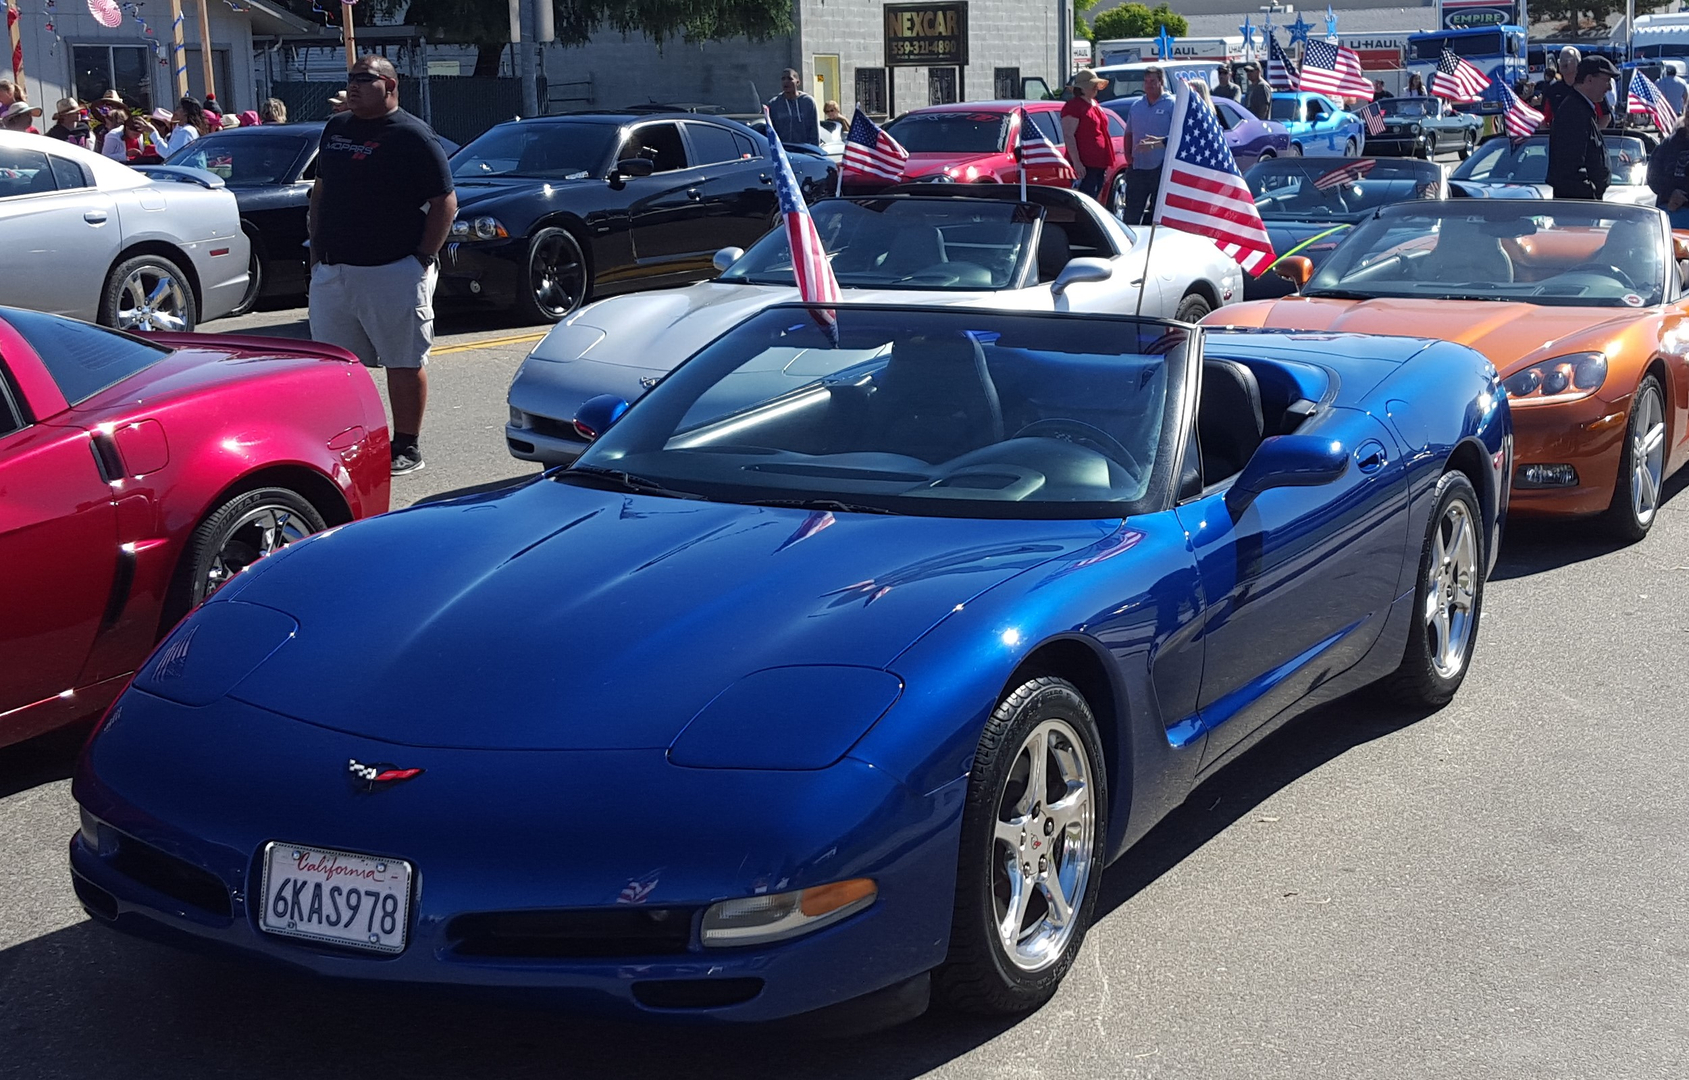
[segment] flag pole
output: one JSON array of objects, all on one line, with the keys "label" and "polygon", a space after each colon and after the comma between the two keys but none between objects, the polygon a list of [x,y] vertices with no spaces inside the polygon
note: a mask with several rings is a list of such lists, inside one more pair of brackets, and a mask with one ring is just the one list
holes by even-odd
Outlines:
[{"label": "flag pole", "polygon": [[1133,318],[1140,317],[1144,293],[1148,288],[1151,264],[1150,259],[1153,252],[1153,246],[1158,226],[1152,216],[1148,243],[1146,247],[1144,270],[1143,276],[1140,282],[1140,290]]}]

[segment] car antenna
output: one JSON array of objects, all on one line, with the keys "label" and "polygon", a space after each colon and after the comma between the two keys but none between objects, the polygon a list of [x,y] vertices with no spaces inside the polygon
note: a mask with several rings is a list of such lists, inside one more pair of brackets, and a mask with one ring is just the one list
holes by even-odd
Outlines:
[{"label": "car antenna", "polygon": [[1157,225],[1153,220],[1149,227],[1150,231],[1148,244],[1146,246],[1144,271],[1139,283],[1140,289],[1139,295],[1134,313],[1134,318],[1140,317],[1144,294],[1147,290],[1150,273],[1151,264],[1150,260],[1157,229]]}]

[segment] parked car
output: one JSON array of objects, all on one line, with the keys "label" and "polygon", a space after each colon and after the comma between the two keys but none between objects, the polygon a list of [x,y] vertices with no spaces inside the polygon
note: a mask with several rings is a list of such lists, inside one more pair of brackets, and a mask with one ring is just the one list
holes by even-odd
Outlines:
[{"label": "parked car", "polygon": [[1322,332],[1353,330],[1431,336],[1470,345],[1486,355],[1500,371],[1514,415],[1516,466],[1510,478],[1510,513],[1563,518],[1601,516],[1610,532],[1628,541],[1642,538],[1656,519],[1665,479],[1689,460],[1689,364],[1680,334],[1689,304],[1677,267],[1689,247],[1672,235],[1665,213],[1607,202],[1469,199],[1387,205],[1356,226],[1297,297],[1233,306],[1214,322]]},{"label": "parked car", "polygon": [[[1019,184],[1020,166],[1016,158],[1023,115],[1029,117],[1044,137],[1059,147],[1065,145],[1059,120],[1061,101],[992,101],[933,106],[912,110],[891,123],[886,129],[910,154],[902,181],[971,184]],[[1105,204],[1116,207],[1125,189],[1125,129],[1117,116],[1105,110],[1119,165],[1104,182]],[[1035,164],[1027,169],[1027,183],[1071,188],[1071,177],[1064,178],[1058,166]],[[855,176],[845,184],[845,193],[873,193],[891,186],[893,182]]]},{"label": "parked car", "polygon": [[[1515,144],[1503,134],[1484,140],[1474,154],[1450,174],[1449,185],[1451,196],[1496,199],[1552,199],[1552,188],[1547,181],[1548,136],[1532,136]],[[1647,163],[1657,140],[1637,130],[1619,134],[1603,134],[1612,180],[1604,195],[1604,201],[1652,207],[1656,198],[1646,182]]]},{"label": "parked car", "polygon": [[[458,217],[442,257],[438,298],[512,308],[531,321],[557,321],[596,296],[691,282],[714,274],[712,256],[723,246],[751,244],[775,223],[779,212],[768,145],[762,137],[736,121],[701,114],[642,116],[620,112],[535,118],[497,125],[461,149],[451,160],[458,198]],[[806,199],[833,193],[838,171],[824,156],[793,152],[790,162]]]},{"label": "parked car", "polygon": [[[1004,309],[1136,314],[1199,321],[1209,310],[1244,296],[1243,271],[1207,238],[1172,230],[1126,227],[1094,201],[1069,189],[1033,185],[1022,203],[1013,187],[920,185],[892,189],[885,195],[821,201],[812,212],[847,302],[891,302],[945,307],[963,304]],[[510,388],[506,447],[519,459],[555,464],[572,460],[587,444],[575,421],[583,401],[606,393],[632,401],[686,357],[757,310],[798,299],[785,230],[775,230],[745,253],[732,248],[720,254],[725,271],[717,280],[654,296],[615,297],[587,307],[552,330],[521,366]]]},{"label": "parked car", "polygon": [[[1047,1002],[1078,957],[1108,866],[1214,772],[1308,706],[1384,679],[1399,706],[1432,709],[1452,699],[1470,665],[1499,532],[1510,414],[1491,365],[1468,348],[1423,339],[1206,333],[1163,320],[957,308],[780,305],[756,314],[709,345],[607,428],[581,461],[513,488],[405,509],[292,545],[212,598],[163,643],[87,746],[71,788],[81,813],[68,858],[77,896],[98,926],[354,981],[569,995],[648,1020],[743,1023],[831,1009],[818,1030],[909,1018],[933,998],[960,1011],[1018,1014]],[[591,819],[585,850],[569,815]]]},{"label": "parked car", "polygon": [[[795,150],[813,154],[820,153],[836,165],[842,162],[844,150],[844,139],[845,129],[835,129],[824,122],[820,126],[820,142],[816,144],[783,144],[789,153]],[[750,128],[767,138],[768,133],[767,121],[761,118],[753,118],[745,121]]]},{"label": "parked car", "polygon": [[[1213,101],[1226,143],[1240,170],[1246,170],[1260,160],[1268,160],[1291,153],[1291,141],[1286,125],[1273,120],[1261,121],[1242,106],[1228,99],[1215,97]],[[1104,103],[1103,108],[1116,114],[1124,120],[1132,103],[1142,99],[1140,95],[1127,98],[1116,98]]]},{"label": "parked car", "polygon": [[[1144,93],[1144,74],[1150,66],[1161,68],[1164,81],[1175,79],[1202,79],[1212,88],[1217,82],[1217,62],[1213,60],[1148,60],[1103,66],[1094,69],[1099,76],[1109,80],[1109,84],[1100,90],[1099,99],[1105,101],[1116,98],[1140,96]],[[1171,82],[1167,87],[1171,93]]]},{"label": "parked car", "polygon": [[1482,136],[1484,119],[1473,113],[1461,112],[1439,98],[1428,96],[1398,96],[1377,101],[1385,127],[1382,133],[1366,136],[1364,140],[1366,151],[1371,156],[1405,156],[1429,159],[1443,153],[1456,152],[1463,161],[1470,156]]},{"label": "parked car", "polygon": [[[252,309],[260,300],[297,298],[306,295],[309,281],[307,212],[323,122],[306,122],[222,130],[197,139],[172,155],[165,165],[198,169],[217,175],[234,195],[239,210],[240,225],[251,247],[247,289],[232,314],[240,314]],[[448,156],[458,148],[456,143],[435,135]]]},{"label": "parked car", "polygon": [[1357,115],[1344,109],[1338,102],[1322,94],[1298,91],[1273,93],[1271,100],[1271,119],[1285,125],[1291,142],[1290,154],[1294,156],[1332,156],[1359,157],[1363,151],[1367,139],[1364,121]]},{"label": "parked car", "polygon": [[0,308],[0,493],[0,561],[7,584],[0,592],[0,747],[96,713],[114,698],[157,640],[194,606],[263,555],[324,527],[387,510],[389,494],[388,432],[380,399],[368,374],[348,353],[305,341],[176,334],[135,337],[58,316]]},{"label": "parked car", "polygon": [[[1446,190],[1441,166],[1427,161],[1363,158],[1339,162],[1326,158],[1288,158],[1261,162],[1244,175],[1278,258],[1275,267],[1293,255],[1307,258],[1317,269],[1353,226],[1384,206],[1406,201],[1443,198]],[[1289,295],[1296,286],[1278,273],[1267,272],[1244,280],[1244,298],[1250,300]]]},{"label": "parked car", "polygon": [[236,202],[219,177],[197,170],[152,168],[145,174],[111,158],[43,136],[0,130],[0,252],[4,252],[5,274],[0,276],[0,304],[63,315],[122,329],[184,331],[234,311],[248,285],[249,244],[241,230]]}]

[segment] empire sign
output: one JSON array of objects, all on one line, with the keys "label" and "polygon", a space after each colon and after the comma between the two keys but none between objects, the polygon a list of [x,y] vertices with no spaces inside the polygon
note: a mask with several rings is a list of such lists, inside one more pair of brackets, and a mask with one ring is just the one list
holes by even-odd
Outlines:
[{"label": "empire sign", "polygon": [[887,4],[884,8],[886,65],[890,67],[919,66],[963,66],[967,64],[968,4],[963,0],[957,2],[905,4]]}]

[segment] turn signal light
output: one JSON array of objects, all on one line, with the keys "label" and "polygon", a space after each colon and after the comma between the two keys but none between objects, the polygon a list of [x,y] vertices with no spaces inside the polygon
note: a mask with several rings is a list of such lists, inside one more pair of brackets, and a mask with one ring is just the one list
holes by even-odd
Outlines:
[{"label": "turn signal light", "polygon": [[701,923],[701,943],[707,947],[735,947],[770,943],[803,935],[839,921],[872,905],[877,898],[877,884],[871,879],[862,878],[827,884],[798,891],[733,899],[720,902],[707,909]]}]

